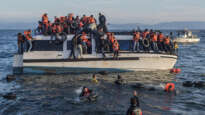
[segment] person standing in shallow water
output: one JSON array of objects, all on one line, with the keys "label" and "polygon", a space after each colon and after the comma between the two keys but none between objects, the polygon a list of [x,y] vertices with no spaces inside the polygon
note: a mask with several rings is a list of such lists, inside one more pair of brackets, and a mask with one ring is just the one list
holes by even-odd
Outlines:
[{"label": "person standing in shallow water", "polygon": [[137,103],[136,104],[137,107],[141,107],[140,106],[138,95],[138,93],[139,92],[135,91],[133,93],[133,98],[135,98]]},{"label": "person standing in shallow water", "polygon": [[137,107],[137,102],[136,98],[131,98],[130,100],[131,104],[128,110],[127,111],[126,115],[142,115],[142,113],[141,109]]}]

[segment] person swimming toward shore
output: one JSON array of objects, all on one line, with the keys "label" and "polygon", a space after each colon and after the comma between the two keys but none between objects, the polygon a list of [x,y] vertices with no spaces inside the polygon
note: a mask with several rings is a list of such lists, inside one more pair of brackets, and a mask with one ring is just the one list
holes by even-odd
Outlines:
[{"label": "person swimming toward shore", "polygon": [[86,87],[83,87],[82,91],[79,97],[83,99],[85,99],[89,101],[89,102],[94,101],[96,101],[97,97],[96,93],[95,95],[93,91],[93,90],[90,89]]},{"label": "person swimming toward shore", "polygon": [[98,84],[98,81],[96,77],[96,74],[93,74],[92,78],[92,82],[96,84]]}]

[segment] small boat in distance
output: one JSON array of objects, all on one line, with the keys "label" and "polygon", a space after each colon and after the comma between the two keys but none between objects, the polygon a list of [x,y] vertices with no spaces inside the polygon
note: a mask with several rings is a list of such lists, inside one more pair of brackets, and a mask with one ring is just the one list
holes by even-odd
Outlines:
[{"label": "small boat in distance", "polygon": [[172,41],[179,43],[196,43],[200,41],[200,38],[197,37],[197,35],[193,35],[191,31],[189,30],[185,30],[181,33],[183,34],[178,33],[178,37],[174,38],[174,40]]}]

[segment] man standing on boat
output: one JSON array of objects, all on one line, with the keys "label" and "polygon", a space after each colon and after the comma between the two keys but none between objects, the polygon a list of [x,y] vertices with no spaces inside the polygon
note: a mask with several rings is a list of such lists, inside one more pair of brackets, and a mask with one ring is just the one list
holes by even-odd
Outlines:
[{"label": "man standing on boat", "polygon": [[154,34],[151,34],[152,48],[156,53],[158,50],[157,41],[157,37],[158,37],[156,32],[152,33]]},{"label": "man standing on boat", "polygon": [[139,52],[139,44],[140,36],[140,32],[134,32],[133,37],[133,53],[137,48],[137,52]]},{"label": "man standing on boat", "polygon": [[108,31],[107,32],[106,22],[106,18],[103,14],[99,13],[99,27],[104,29],[103,30],[106,34]]},{"label": "man standing on boat", "polygon": [[32,48],[32,41],[31,30],[26,30],[28,31],[24,31],[24,34],[26,39],[29,44],[29,48],[28,51],[30,52]]}]

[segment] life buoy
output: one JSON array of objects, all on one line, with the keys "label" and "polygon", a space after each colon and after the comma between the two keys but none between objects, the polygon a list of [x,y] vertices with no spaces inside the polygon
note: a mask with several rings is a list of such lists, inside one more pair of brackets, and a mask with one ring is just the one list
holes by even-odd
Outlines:
[{"label": "life buoy", "polygon": [[149,47],[150,45],[149,40],[146,38],[142,40],[142,43],[144,47]]},{"label": "life buoy", "polygon": [[174,83],[167,83],[164,90],[167,92],[171,92],[175,90],[175,86]]},{"label": "life buoy", "polygon": [[181,69],[179,68],[174,68],[170,70],[170,73],[176,73],[177,74],[181,72]]}]

